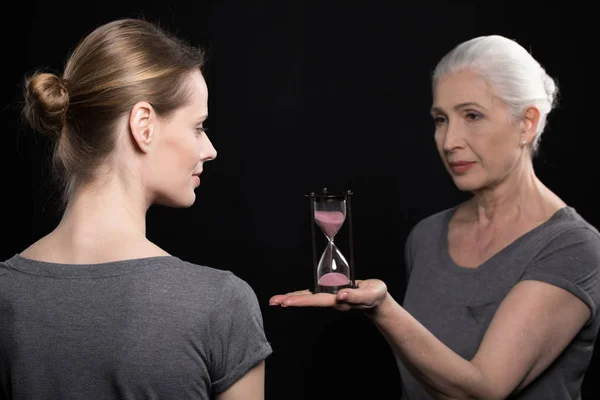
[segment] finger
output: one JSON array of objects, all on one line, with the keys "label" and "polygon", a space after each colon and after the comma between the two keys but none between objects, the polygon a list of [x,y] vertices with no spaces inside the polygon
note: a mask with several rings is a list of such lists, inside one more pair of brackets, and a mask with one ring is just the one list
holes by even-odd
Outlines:
[{"label": "finger", "polygon": [[294,295],[303,295],[312,294],[312,292],[310,290],[306,289],[304,290],[300,290],[292,292],[290,292],[286,294],[287,296]]},{"label": "finger", "polygon": [[312,293],[308,290],[300,290],[298,291],[292,292],[285,294],[281,294],[272,296],[269,301],[270,306],[271,305],[280,305],[283,299],[284,299],[289,296],[302,295],[307,295]]},{"label": "finger", "polygon": [[285,307],[334,307],[337,303],[336,296],[332,294],[322,293],[314,294],[296,295],[288,296],[283,299],[280,304]]},{"label": "finger", "polygon": [[287,296],[285,295],[274,295],[276,296],[272,296],[269,300],[269,305],[280,305],[282,300]]}]

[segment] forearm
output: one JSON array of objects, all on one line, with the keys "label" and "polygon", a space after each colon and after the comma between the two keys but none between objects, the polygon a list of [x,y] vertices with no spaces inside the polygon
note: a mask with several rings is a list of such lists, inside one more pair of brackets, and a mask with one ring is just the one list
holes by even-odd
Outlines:
[{"label": "forearm", "polygon": [[399,361],[403,363],[434,397],[440,399],[495,399],[493,388],[487,378],[477,367],[454,352],[439,340],[396,302],[388,293],[385,299],[369,316],[387,340]]}]

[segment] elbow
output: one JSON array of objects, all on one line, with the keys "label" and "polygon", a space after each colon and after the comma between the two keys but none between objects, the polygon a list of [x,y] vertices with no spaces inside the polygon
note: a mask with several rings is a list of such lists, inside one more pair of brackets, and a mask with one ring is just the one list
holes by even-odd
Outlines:
[{"label": "elbow", "polygon": [[497,380],[493,379],[480,368],[473,364],[470,364],[474,367],[468,377],[462,381],[460,387],[456,387],[458,395],[452,398],[456,400],[505,400],[510,395],[510,391],[507,391],[507,387]]},{"label": "elbow", "polygon": [[487,395],[475,394],[468,392],[461,392],[459,393],[454,393],[450,395],[445,395],[439,394],[432,396],[438,400],[505,400],[506,397],[494,395]]},{"label": "elbow", "polygon": [[477,395],[469,391],[464,388],[454,387],[448,387],[443,390],[436,390],[431,387],[427,387],[426,390],[430,396],[434,399],[439,400],[496,400],[489,397]]},{"label": "elbow", "polygon": [[455,397],[451,397],[452,400],[504,400],[507,398],[507,394],[499,393],[499,391],[494,390],[488,387],[484,389],[465,390],[461,393]]},{"label": "elbow", "polygon": [[489,383],[489,381],[483,380],[478,380],[477,384],[457,385],[453,385],[450,387],[446,387],[445,390],[438,390],[434,391],[431,387],[427,390],[432,397],[437,400],[504,400],[507,398],[508,394],[494,388]]},{"label": "elbow", "polygon": [[453,396],[448,397],[445,399],[452,400],[504,400],[507,398],[507,394],[502,393],[489,387],[483,388],[462,388],[462,390],[455,392]]},{"label": "elbow", "polygon": [[504,400],[511,394],[507,386],[503,385],[500,381],[493,379],[480,368],[471,363],[470,365],[460,369],[460,371],[451,377],[447,376],[445,380],[426,380],[424,386],[432,398],[438,400]]}]

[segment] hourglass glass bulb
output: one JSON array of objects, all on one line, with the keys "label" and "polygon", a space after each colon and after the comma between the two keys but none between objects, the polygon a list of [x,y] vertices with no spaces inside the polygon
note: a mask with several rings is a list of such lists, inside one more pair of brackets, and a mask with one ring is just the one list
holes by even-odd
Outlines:
[{"label": "hourglass glass bulb", "polygon": [[345,218],[344,214],[340,211],[315,211],[315,219],[318,225],[323,232],[328,238],[332,239],[337,233],[344,222]]},{"label": "hourglass glass bulb", "polygon": [[349,271],[349,267],[348,263],[334,243],[330,241],[322,255],[317,267],[318,275],[319,292],[336,293],[343,288],[350,287]]}]

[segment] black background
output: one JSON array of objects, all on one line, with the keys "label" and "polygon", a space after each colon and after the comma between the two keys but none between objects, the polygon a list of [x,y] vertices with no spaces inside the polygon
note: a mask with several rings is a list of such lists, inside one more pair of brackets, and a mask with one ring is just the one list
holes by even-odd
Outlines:
[{"label": "black background", "polygon": [[[483,5],[472,2],[402,4],[391,1],[255,1],[137,2],[125,0],[113,3],[22,2],[2,5],[3,64],[0,157],[3,179],[0,187],[2,240],[0,258],[6,259],[50,231],[58,221],[54,202],[56,194],[48,184],[47,144],[18,121],[22,76],[38,67],[61,71],[66,55],[80,38],[100,24],[119,17],[142,16],[208,49],[210,58],[205,74],[209,89],[209,135],[220,155],[206,166],[196,204],[188,209],[152,208],[148,215],[147,236],[167,251],[189,261],[235,272],[255,289],[263,311],[266,333],[275,351],[267,361],[266,390],[267,399],[319,399],[339,395],[346,399],[400,398],[400,380],[392,353],[375,327],[359,313],[330,310],[269,308],[267,299],[274,294],[312,287],[312,258],[307,193],[322,188],[352,190],[356,278],[382,278],[395,298],[401,301],[404,289],[403,245],[409,231],[419,219],[460,202],[468,195],[457,190],[440,162],[433,140],[433,125],[428,111],[431,104],[430,74],[438,60],[457,43],[480,34],[501,34],[517,40],[533,54],[557,81],[560,89],[559,106],[551,115],[535,165],[539,178],[590,222],[600,227],[596,186],[598,172],[596,103],[591,97],[597,80],[593,62],[597,48],[590,9],[576,7],[575,2],[539,7],[526,2],[510,7],[497,2]],[[600,364],[596,356],[585,380],[584,399],[595,399],[599,392],[594,381]]]}]

